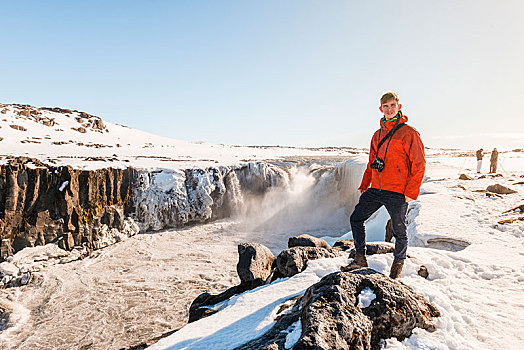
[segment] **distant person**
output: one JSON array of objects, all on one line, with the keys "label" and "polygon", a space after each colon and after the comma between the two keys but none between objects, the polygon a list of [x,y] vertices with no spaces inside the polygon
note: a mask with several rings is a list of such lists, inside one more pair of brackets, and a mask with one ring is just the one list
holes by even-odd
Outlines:
[{"label": "distant person", "polygon": [[491,154],[490,161],[490,173],[496,173],[497,169],[498,155],[499,153],[496,148],[494,148]]},{"label": "distant person", "polygon": [[480,173],[481,171],[483,154],[483,150],[482,148],[476,151],[477,165],[477,173]]},{"label": "distant person", "polygon": [[375,212],[384,205],[391,218],[393,235],[395,239],[394,258],[389,277],[394,278],[400,278],[406,254],[408,242],[406,227],[406,214],[409,202],[417,199],[425,170],[425,154],[424,147],[419,134],[413,127],[406,125],[408,118],[402,113],[398,95],[393,92],[388,92],[381,97],[379,110],[384,114],[380,121],[380,128],[374,134],[371,141],[369,160],[359,190],[361,194],[359,201],[350,218],[356,253],[354,260],[349,266],[342,268],[349,270],[368,267],[366,256],[366,235],[364,222]]}]

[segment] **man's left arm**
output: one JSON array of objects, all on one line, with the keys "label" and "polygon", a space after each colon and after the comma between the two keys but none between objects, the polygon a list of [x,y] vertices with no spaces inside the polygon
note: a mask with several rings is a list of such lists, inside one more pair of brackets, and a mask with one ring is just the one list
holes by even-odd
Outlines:
[{"label": "man's left arm", "polygon": [[408,154],[410,166],[407,182],[404,194],[405,194],[407,201],[410,199],[415,200],[417,199],[420,191],[420,187],[424,176],[426,164],[424,146],[420,137],[420,134],[415,130],[413,130],[411,139],[405,144],[406,150]]}]

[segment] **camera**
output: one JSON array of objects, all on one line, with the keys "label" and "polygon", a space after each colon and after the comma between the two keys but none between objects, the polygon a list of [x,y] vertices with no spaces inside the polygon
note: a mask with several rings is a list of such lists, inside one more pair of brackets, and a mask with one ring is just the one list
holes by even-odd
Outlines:
[{"label": "camera", "polygon": [[385,164],[383,160],[377,157],[373,161],[370,165],[370,168],[377,170],[379,172],[381,172],[384,168]]}]

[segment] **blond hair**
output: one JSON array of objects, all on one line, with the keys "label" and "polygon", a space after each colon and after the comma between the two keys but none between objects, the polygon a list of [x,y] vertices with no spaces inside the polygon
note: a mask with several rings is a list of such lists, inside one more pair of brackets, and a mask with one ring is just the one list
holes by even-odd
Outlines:
[{"label": "blond hair", "polygon": [[395,99],[397,103],[399,102],[399,98],[397,94],[394,92],[386,92],[380,99],[380,103],[381,105],[389,101]]}]

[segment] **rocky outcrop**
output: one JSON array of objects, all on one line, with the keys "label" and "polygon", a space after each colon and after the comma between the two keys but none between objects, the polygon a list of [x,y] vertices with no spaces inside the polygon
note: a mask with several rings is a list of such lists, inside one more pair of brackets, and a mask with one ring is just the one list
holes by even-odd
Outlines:
[{"label": "rocky outcrop", "polygon": [[132,214],[142,231],[155,230],[171,227],[179,227],[192,223],[199,223],[231,216],[244,209],[244,197],[262,196],[269,188],[285,185],[290,177],[282,168],[266,163],[252,163],[239,167],[213,167],[201,169],[173,170],[162,170],[154,171],[138,170],[133,195],[136,210]]},{"label": "rocky outcrop", "polygon": [[63,247],[71,249],[71,245],[77,246],[84,245],[93,249],[103,246],[112,229],[123,230],[126,225],[133,227],[132,223],[124,221],[124,213],[132,209],[131,190],[134,174],[134,169],[104,169],[93,171],[76,170],[69,167],[54,167],[43,164],[36,160],[19,157],[0,167],[0,236],[2,240],[0,251],[9,250],[9,244],[14,252],[29,247],[46,244],[61,239],[65,239]]},{"label": "rocky outcrop", "polygon": [[288,174],[279,167],[265,163],[251,163],[241,167],[213,167],[201,169],[147,171],[130,168],[122,169],[109,168],[89,171],[74,169],[68,166],[57,167],[24,157],[10,159],[9,164],[0,166],[0,261],[24,248],[55,242],[62,248],[68,250],[81,246],[91,249],[97,249],[119,241],[140,231],[157,230],[182,226],[193,223],[200,223],[229,216],[241,209],[244,196],[263,195],[270,187],[285,184],[288,180]]},{"label": "rocky outcrop", "polygon": [[[410,288],[371,269],[364,269],[351,272],[339,272],[328,275],[308,289],[302,298],[298,298],[290,309],[279,315],[275,324],[266,334],[237,348],[239,350],[272,348],[273,349],[284,349],[286,330],[295,322],[300,321],[302,329],[299,340],[293,345],[292,349],[380,349],[380,340],[394,337],[401,341],[412,334],[414,328],[420,328],[431,331],[435,329],[433,318],[440,316],[438,309]],[[374,298],[368,306],[359,303],[359,296],[364,290],[374,294]]]}]

